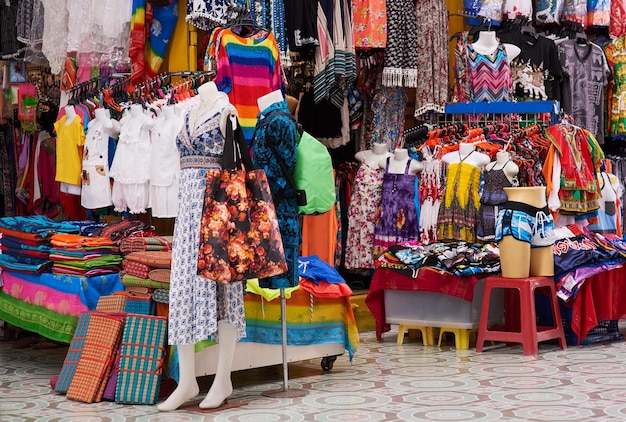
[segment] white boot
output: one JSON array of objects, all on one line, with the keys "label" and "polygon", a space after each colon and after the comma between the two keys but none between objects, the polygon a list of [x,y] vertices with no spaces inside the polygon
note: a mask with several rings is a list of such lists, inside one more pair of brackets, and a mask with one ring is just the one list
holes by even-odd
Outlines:
[{"label": "white boot", "polygon": [[238,334],[237,328],[229,322],[221,319],[218,323],[219,346],[217,367],[214,381],[204,400],[200,403],[199,407],[205,409],[217,408],[223,404],[228,397],[232,394],[233,390],[231,376],[232,365]]},{"label": "white boot", "polygon": [[157,405],[158,411],[173,411],[180,407],[181,405],[195,397],[199,394],[199,388],[195,374],[195,346],[193,345],[177,345],[179,372],[179,380],[177,388],[174,391],[165,401]]}]

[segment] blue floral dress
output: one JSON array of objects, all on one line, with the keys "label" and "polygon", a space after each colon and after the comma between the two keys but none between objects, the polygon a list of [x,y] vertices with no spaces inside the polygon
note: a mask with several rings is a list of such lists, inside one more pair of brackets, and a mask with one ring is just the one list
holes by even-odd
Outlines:
[{"label": "blue floral dress", "polygon": [[301,240],[301,233],[298,216],[298,208],[294,191],[287,181],[280,165],[276,159],[270,145],[278,152],[289,170],[293,172],[296,161],[296,126],[294,120],[285,115],[275,114],[267,121],[263,119],[275,110],[289,114],[286,101],[281,101],[268,107],[258,115],[258,121],[252,145],[253,151],[253,160],[256,168],[265,170],[274,202],[283,244],[288,271],[283,274],[259,280],[260,287],[277,289],[297,286],[299,282],[298,269],[298,259]]},{"label": "blue floral dress", "polygon": [[223,110],[232,107],[224,94],[224,99],[220,101],[212,111],[206,112],[210,117],[195,129],[190,128],[189,112],[185,118],[185,125],[177,137],[177,144],[181,157],[181,173],[179,183],[179,205],[178,214],[175,222],[172,249],[168,342],[175,345],[192,344],[208,339],[217,332],[217,320],[226,320],[238,328],[238,338],[245,337],[246,322],[243,299],[244,287],[243,282],[220,283],[197,275],[200,227],[206,183],[206,172],[210,169],[220,169],[224,143],[224,139],[220,130],[220,123]]}]

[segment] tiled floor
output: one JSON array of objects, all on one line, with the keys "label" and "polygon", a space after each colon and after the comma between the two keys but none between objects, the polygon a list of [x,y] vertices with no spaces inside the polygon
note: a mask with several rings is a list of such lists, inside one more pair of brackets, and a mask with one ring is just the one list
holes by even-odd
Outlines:
[{"label": "tiled floor", "polygon": [[[308,395],[298,398],[269,398],[262,395],[264,391],[280,389],[283,383],[280,368],[267,368],[234,373],[235,392],[231,401],[243,402],[244,406],[208,413],[187,410],[160,414],[155,406],[131,406],[106,402],[86,404],[69,400],[52,392],[48,386],[49,377],[59,372],[66,351],[66,347],[14,349],[11,343],[0,343],[0,421],[169,421],[476,421],[626,421],[626,345],[623,341],[570,348],[563,352],[554,345],[541,345],[539,358],[525,357],[519,347],[497,347],[478,355],[474,350],[457,350],[452,347],[426,347],[412,341],[397,347],[394,332],[385,334],[383,343],[377,342],[373,333],[362,333],[362,342],[352,363],[345,355],[338,358],[330,374],[322,374],[319,359],[290,365],[290,389],[303,389]],[[210,384],[210,377],[204,377],[201,383],[205,394]]]}]

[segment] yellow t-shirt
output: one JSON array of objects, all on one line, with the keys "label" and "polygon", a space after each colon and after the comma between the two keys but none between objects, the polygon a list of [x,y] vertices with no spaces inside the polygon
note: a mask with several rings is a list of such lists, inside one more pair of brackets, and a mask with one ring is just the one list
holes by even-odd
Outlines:
[{"label": "yellow t-shirt", "polygon": [[82,155],[82,147],[85,141],[85,132],[79,116],[75,116],[73,120],[68,124],[66,124],[67,116],[64,116],[53,125],[57,134],[56,159],[56,175],[55,180],[59,182],[63,182],[75,185],[81,185]]}]

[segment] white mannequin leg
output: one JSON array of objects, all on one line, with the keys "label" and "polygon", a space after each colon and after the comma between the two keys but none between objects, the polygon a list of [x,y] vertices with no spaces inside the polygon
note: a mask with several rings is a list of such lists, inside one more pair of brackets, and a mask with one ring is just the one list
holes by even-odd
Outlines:
[{"label": "white mannequin leg", "polygon": [[158,411],[172,411],[176,409],[199,394],[199,387],[196,379],[195,370],[195,346],[193,345],[176,345],[177,349],[179,369],[179,382],[177,387],[171,395],[163,402],[157,405]]},{"label": "white mannequin leg", "polygon": [[218,354],[218,362],[215,377],[212,385],[204,400],[200,403],[199,407],[205,409],[218,408],[232,394],[233,390],[231,376],[232,361],[234,356],[238,333],[236,327],[226,320],[220,320],[218,323],[219,349]]}]

